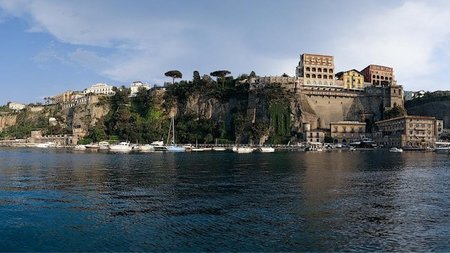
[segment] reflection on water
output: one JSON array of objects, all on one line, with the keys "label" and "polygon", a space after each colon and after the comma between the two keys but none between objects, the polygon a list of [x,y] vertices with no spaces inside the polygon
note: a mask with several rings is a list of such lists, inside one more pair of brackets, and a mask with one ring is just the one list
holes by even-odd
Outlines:
[{"label": "reflection on water", "polygon": [[351,152],[311,153],[238,154],[228,153],[163,153],[139,154],[76,153],[56,150],[17,149],[0,149],[0,251],[7,251],[201,251],[450,251],[450,229],[449,156],[430,153]]}]

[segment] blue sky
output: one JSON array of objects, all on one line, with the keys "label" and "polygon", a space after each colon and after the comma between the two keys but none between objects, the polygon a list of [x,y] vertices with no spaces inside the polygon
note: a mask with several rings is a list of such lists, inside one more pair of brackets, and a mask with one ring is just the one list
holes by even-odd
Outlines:
[{"label": "blue sky", "polygon": [[179,69],[186,79],[191,79],[194,69],[205,75],[217,69],[229,69],[234,76],[254,70],[259,75],[280,75],[284,73],[293,75],[301,53],[316,53],[334,55],[336,70],[361,69],[372,63],[393,67],[399,84],[403,84],[406,90],[450,90],[450,1],[342,1],[324,0],[312,1],[286,0],[276,1],[254,0],[192,0],[188,1],[152,0],[117,1],[113,0],[41,0],[37,1],[19,0],[0,0],[0,104],[5,104],[9,101],[24,102],[42,102],[44,96],[52,96],[67,90],[82,90],[97,82],[104,82],[114,85],[129,85],[132,81],[139,80],[153,84],[161,84],[168,80],[163,74],[169,69]]}]

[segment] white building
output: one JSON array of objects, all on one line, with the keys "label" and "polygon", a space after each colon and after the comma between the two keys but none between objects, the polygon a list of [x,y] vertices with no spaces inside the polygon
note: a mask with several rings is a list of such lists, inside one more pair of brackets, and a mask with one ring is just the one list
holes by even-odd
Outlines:
[{"label": "white building", "polygon": [[85,94],[101,94],[110,95],[114,95],[115,93],[113,90],[113,86],[108,85],[104,83],[97,83],[86,89],[82,92]]},{"label": "white building", "polygon": [[18,111],[22,110],[26,108],[26,105],[24,104],[17,103],[13,102],[9,102],[8,104],[8,108],[12,110]]},{"label": "white building", "polygon": [[140,81],[134,81],[131,85],[131,91],[130,96],[132,97],[136,96],[136,95],[140,88],[144,88],[144,89],[148,90],[150,89],[150,85],[149,84],[145,84]]}]

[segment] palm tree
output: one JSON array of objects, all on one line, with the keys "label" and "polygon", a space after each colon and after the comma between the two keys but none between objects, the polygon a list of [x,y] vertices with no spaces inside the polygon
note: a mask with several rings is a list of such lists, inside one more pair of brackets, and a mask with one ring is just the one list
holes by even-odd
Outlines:
[{"label": "palm tree", "polygon": [[181,80],[182,76],[182,73],[180,71],[176,70],[171,70],[167,72],[166,71],[165,76],[170,77],[172,77],[173,81],[172,83],[174,84],[174,79],[176,78],[180,78]]},{"label": "palm tree", "polygon": [[217,77],[217,83],[219,77],[222,78],[222,87],[224,87],[224,85],[225,77],[230,74],[231,74],[231,72],[227,70],[216,70],[218,71],[211,72],[210,75],[216,77]]}]

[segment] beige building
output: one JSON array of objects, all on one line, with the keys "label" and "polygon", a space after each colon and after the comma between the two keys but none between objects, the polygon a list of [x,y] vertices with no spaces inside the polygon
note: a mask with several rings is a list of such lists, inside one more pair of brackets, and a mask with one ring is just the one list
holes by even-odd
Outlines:
[{"label": "beige building", "polygon": [[296,69],[296,76],[304,79],[304,84],[307,85],[330,86],[334,86],[335,82],[334,77],[334,58],[333,56],[313,54],[301,54],[299,64]]},{"label": "beige building", "polygon": [[84,96],[84,94],[80,92],[74,91],[67,91],[57,95],[50,98],[53,104],[58,104],[67,103],[75,100],[79,98]]},{"label": "beige building", "polygon": [[434,117],[418,116],[404,116],[395,118],[376,122],[375,124],[378,132],[376,141],[380,144],[389,147],[416,148],[421,148],[434,147],[436,140],[436,120]]},{"label": "beige building", "polygon": [[364,138],[366,133],[366,123],[362,122],[354,121],[341,121],[337,122],[330,122],[330,136],[334,139],[333,143],[351,143],[349,142],[360,140]]},{"label": "beige building", "polygon": [[99,94],[110,95],[114,95],[115,93],[113,90],[113,86],[108,85],[104,83],[98,83],[91,86],[91,87],[84,90],[83,93],[86,94]]},{"label": "beige building", "polygon": [[349,89],[364,89],[364,75],[360,72],[354,69],[346,71],[337,73],[335,77],[339,80],[342,80],[344,88]]},{"label": "beige building", "polygon": [[386,86],[395,85],[396,83],[393,71],[393,68],[384,66],[376,65],[372,64],[363,69],[361,72],[364,76],[365,83],[366,82],[368,82],[375,86]]}]

